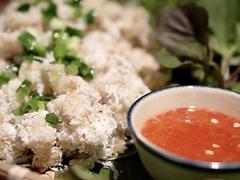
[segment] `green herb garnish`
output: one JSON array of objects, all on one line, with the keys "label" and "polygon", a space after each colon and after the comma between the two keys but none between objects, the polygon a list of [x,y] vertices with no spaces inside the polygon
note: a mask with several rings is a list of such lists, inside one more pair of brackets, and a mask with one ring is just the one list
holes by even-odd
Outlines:
[{"label": "green herb garnish", "polygon": [[79,7],[82,0],[68,0],[68,2],[67,2],[70,6],[75,7]]},{"label": "green herb garnish", "polygon": [[28,12],[30,8],[30,4],[28,3],[24,3],[20,5],[19,5],[16,10],[23,13]]},{"label": "green herb garnish", "polygon": [[48,3],[48,7],[42,10],[42,13],[44,17],[48,20],[50,20],[55,17],[57,17],[57,7],[53,2],[49,1]]},{"label": "green herb garnish", "polygon": [[11,79],[15,78],[17,76],[18,68],[16,66],[12,65],[11,65],[7,67],[4,71],[0,72],[0,86],[6,83]]},{"label": "green herb garnish", "polygon": [[30,33],[26,31],[22,32],[18,38],[19,41],[23,47],[25,52],[23,53],[33,55],[37,55],[41,56],[45,54],[45,50],[46,50],[44,46],[44,45],[40,44],[42,43],[37,42],[36,38]]},{"label": "green herb garnish", "polygon": [[17,95],[17,96],[20,101],[24,101],[25,97],[29,95],[31,91],[31,85],[32,85],[31,81],[30,81],[26,79],[26,81],[25,79],[16,91]]},{"label": "green herb garnish", "polygon": [[68,26],[68,28],[67,26],[65,30],[66,32],[69,36],[75,36],[82,37],[83,36],[82,31],[75,28],[73,28]]},{"label": "green herb garnish", "polygon": [[85,22],[89,25],[93,24],[95,21],[95,16],[96,18],[94,10],[90,10],[85,16]]},{"label": "green herb garnish", "polygon": [[60,123],[61,122],[58,116],[54,113],[48,113],[45,117],[46,122],[47,122],[52,125],[56,125]]},{"label": "green herb garnish", "polygon": [[67,41],[69,37],[67,33],[62,31],[57,30],[53,32],[53,49],[54,55],[57,60],[62,59],[68,52]]},{"label": "green herb garnish", "polygon": [[75,75],[79,75],[85,79],[85,80],[89,80],[93,79],[94,72],[92,68],[87,65],[82,59],[72,56],[66,56],[63,60],[63,64],[65,64],[66,69],[67,73]]},{"label": "green herb garnish", "polygon": [[38,95],[40,94],[35,91],[33,92],[32,92],[30,96],[28,101],[24,102],[22,105],[14,114],[20,116],[24,114],[32,111],[41,110],[45,110],[46,108],[47,101],[48,103],[52,98],[48,96],[44,96]]}]

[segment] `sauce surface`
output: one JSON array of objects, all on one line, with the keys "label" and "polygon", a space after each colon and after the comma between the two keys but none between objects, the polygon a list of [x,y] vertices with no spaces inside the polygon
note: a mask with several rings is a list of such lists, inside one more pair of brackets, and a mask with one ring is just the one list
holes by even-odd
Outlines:
[{"label": "sauce surface", "polygon": [[183,157],[201,161],[216,162],[240,162],[240,117],[233,117],[222,113],[199,108],[190,107],[186,108],[180,108],[160,114],[148,120],[141,131],[142,135],[158,146],[170,152]]}]

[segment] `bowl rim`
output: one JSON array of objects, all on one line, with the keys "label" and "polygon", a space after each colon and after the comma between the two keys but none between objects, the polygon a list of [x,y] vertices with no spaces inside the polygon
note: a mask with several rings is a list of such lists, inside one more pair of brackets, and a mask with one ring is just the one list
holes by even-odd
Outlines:
[{"label": "bowl rim", "polygon": [[156,156],[167,161],[190,168],[203,170],[224,171],[235,171],[240,170],[240,162],[229,163],[219,162],[207,162],[196,160],[192,160],[188,158],[182,157],[178,155],[176,155],[166,150],[159,148],[154,147],[154,144],[150,142],[146,142],[141,139],[141,137],[138,137],[136,132],[138,132],[133,126],[131,116],[136,107],[141,101],[150,96],[157,93],[168,90],[176,88],[204,88],[223,91],[229,93],[240,96],[238,92],[230,90],[220,88],[216,87],[212,87],[199,85],[178,85],[174,86],[169,86],[158,89],[145,94],[137,99],[131,106],[127,114],[127,118],[128,128],[129,128],[132,135],[144,149],[149,151],[155,155]]}]

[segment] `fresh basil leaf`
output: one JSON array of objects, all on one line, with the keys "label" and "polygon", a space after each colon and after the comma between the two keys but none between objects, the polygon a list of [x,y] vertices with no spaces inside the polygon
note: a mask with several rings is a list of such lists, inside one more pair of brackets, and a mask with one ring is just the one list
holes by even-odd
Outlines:
[{"label": "fresh basil leaf", "polygon": [[159,51],[156,53],[156,57],[158,61],[159,61],[161,65],[167,68],[175,68],[179,67],[182,63],[177,57],[170,54],[169,52],[165,51]]},{"label": "fresh basil leaf", "polygon": [[178,57],[183,57],[187,59],[202,61],[207,61],[208,47],[208,34],[209,36],[208,27],[208,16],[206,10],[202,7],[191,4],[186,4],[188,5],[183,5],[164,9],[159,15],[157,19],[157,28],[158,38],[162,44],[166,48],[174,55]]}]

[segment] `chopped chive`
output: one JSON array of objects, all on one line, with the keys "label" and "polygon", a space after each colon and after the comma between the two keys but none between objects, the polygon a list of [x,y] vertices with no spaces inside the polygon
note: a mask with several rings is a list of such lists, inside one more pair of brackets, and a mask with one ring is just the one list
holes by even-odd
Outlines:
[{"label": "chopped chive", "polygon": [[75,7],[81,6],[80,5],[80,4],[82,0],[68,0],[68,2],[67,2],[70,6]]},{"label": "chopped chive", "polygon": [[35,91],[31,93],[30,98],[27,102],[23,103],[22,106],[13,114],[20,116],[24,114],[29,112],[38,110],[42,109],[46,109],[47,102],[51,100],[52,98],[48,96],[43,96],[39,95],[39,93]]},{"label": "chopped chive", "polygon": [[82,31],[75,28],[73,28],[68,26],[68,28],[67,26],[65,30],[66,32],[69,36],[75,36],[82,37],[83,36]]},{"label": "chopped chive", "polygon": [[49,96],[41,96],[37,91],[33,91],[30,96],[31,98],[36,100],[39,101],[43,101],[47,102],[51,100],[53,98]]},{"label": "chopped chive", "polygon": [[47,122],[52,125],[56,125],[60,123],[61,122],[58,116],[54,113],[48,113],[45,117],[46,122]]},{"label": "chopped chive", "polygon": [[36,38],[30,33],[26,31],[22,32],[18,38],[19,41],[24,48],[25,52],[32,55],[39,55],[41,56],[45,54],[45,48],[41,43],[37,42]]},{"label": "chopped chive", "polygon": [[55,17],[57,17],[57,7],[53,2],[49,1],[48,2],[48,7],[42,10],[42,13],[44,17],[48,20],[50,20]]},{"label": "chopped chive", "polygon": [[30,4],[28,3],[25,3],[21,4],[18,6],[16,10],[23,13],[26,12],[28,12],[30,8]]},{"label": "chopped chive", "polygon": [[76,19],[81,17],[83,14],[81,9],[80,8],[76,8],[74,11],[73,15]]},{"label": "chopped chive", "polygon": [[9,65],[4,71],[0,72],[0,86],[6,83],[11,79],[15,78],[17,75],[18,69],[17,67],[13,65]]},{"label": "chopped chive", "polygon": [[62,63],[65,64],[67,73],[75,75],[79,75],[85,79],[85,80],[89,80],[93,79],[94,72],[92,68],[87,65],[84,61],[76,57],[72,56],[67,56],[63,59]]},{"label": "chopped chive", "polygon": [[87,63],[81,62],[79,65],[79,69],[78,67],[79,72],[78,74],[86,80],[92,80],[93,78],[94,73],[93,69],[86,64]]},{"label": "chopped chive", "polygon": [[93,24],[95,21],[95,16],[96,18],[94,10],[90,10],[85,16],[85,22],[89,25]]},{"label": "chopped chive", "polygon": [[26,79],[26,81],[25,79],[16,91],[17,95],[17,96],[20,101],[24,101],[25,97],[28,96],[31,91],[31,85],[32,85],[31,81],[30,81]]}]

